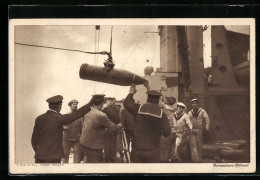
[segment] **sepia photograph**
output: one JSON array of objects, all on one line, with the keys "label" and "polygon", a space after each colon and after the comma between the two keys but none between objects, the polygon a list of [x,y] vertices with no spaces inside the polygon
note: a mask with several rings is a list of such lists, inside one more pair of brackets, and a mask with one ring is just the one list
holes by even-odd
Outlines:
[{"label": "sepia photograph", "polygon": [[9,21],[9,170],[11,174],[35,174],[58,173],[67,174],[88,173],[254,173],[256,166],[255,127],[255,22],[254,18],[212,19],[181,19],[176,18],[162,19],[119,19],[13,19]]}]

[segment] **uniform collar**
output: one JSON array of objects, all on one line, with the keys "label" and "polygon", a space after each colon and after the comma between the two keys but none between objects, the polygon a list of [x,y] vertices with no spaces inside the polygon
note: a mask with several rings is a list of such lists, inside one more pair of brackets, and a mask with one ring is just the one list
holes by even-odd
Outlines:
[{"label": "uniform collar", "polygon": [[59,113],[57,111],[50,109],[48,110],[50,111],[54,111],[52,112]]},{"label": "uniform collar", "polygon": [[162,110],[157,104],[151,103],[150,104],[148,103],[144,104],[142,104],[139,106],[138,113],[139,114],[147,115],[159,118],[162,118],[163,111]]},{"label": "uniform collar", "polygon": [[202,109],[200,107],[198,110],[197,108],[197,112],[196,110],[195,112],[193,108],[192,110],[191,113],[192,111],[192,116],[196,118],[197,118]]},{"label": "uniform collar", "polygon": [[179,114],[176,112],[174,113],[174,117],[177,121],[178,120],[184,115],[184,112],[183,112]]}]

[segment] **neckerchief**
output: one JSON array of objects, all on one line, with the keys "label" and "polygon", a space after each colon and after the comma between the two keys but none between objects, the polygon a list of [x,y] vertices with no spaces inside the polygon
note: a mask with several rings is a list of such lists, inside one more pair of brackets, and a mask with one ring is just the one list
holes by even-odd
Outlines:
[{"label": "neckerchief", "polygon": [[183,113],[179,114],[179,116],[175,111],[174,116],[174,117],[177,121],[178,120],[185,114]]},{"label": "neckerchief", "polygon": [[191,113],[192,111],[192,116],[196,118],[197,118],[201,110],[201,108],[200,108],[196,110],[192,109],[192,110]]}]

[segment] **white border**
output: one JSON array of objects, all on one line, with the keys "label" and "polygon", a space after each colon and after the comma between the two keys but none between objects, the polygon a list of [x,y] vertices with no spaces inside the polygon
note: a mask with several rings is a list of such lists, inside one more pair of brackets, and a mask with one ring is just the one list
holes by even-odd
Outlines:
[{"label": "white border", "polygon": [[[11,174],[26,174],[65,173],[252,173],[256,171],[256,153],[255,118],[255,19],[251,18],[222,18],[224,19],[216,18],[198,18],[194,19],[186,18],[182,18],[172,19],[168,18],[164,19],[160,18],[156,19],[148,19],[144,18],[140,19],[122,19],[118,18],[116,19],[13,19],[9,21],[9,170]],[[214,167],[212,163],[201,163],[199,164],[193,163],[181,164],[183,163],[169,164],[138,164],[140,163],[132,164],[78,164],[50,165],[44,166],[37,164],[15,164],[15,146],[14,142],[15,134],[14,118],[15,110],[15,91],[14,80],[15,75],[14,66],[14,26],[17,25],[97,25],[95,24],[104,25],[250,25],[250,104],[250,137],[251,135],[250,144],[250,163],[240,163],[240,165],[249,165],[246,167],[239,167],[234,163],[226,163],[227,166],[232,165],[234,167]],[[222,164],[223,163],[216,163],[217,165]]]}]

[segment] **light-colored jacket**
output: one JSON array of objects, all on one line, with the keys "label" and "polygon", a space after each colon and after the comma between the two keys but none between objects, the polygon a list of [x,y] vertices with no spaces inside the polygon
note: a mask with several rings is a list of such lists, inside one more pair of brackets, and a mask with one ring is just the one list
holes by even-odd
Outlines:
[{"label": "light-colored jacket", "polygon": [[105,131],[106,127],[110,132],[116,132],[118,129],[117,125],[115,125],[112,121],[108,119],[107,115],[101,111],[93,108],[92,107],[90,112],[84,116],[83,128],[82,129],[82,134],[80,138],[80,143],[86,147],[93,149],[103,149],[104,147],[104,139]]},{"label": "light-colored jacket", "polygon": [[191,112],[190,110],[188,114],[189,118],[191,121],[194,128],[195,129],[203,129],[203,126],[205,122],[206,128],[208,131],[210,127],[210,122],[209,117],[207,113],[204,109],[200,108],[199,111],[198,116],[197,118],[192,115],[192,109]]},{"label": "light-colored jacket", "polygon": [[[185,112],[182,117],[178,120],[173,116],[174,124],[176,130],[184,131],[185,126],[189,126],[187,127],[191,130],[193,127],[193,126],[187,114]],[[181,132],[182,135],[184,133],[182,132]],[[175,133],[178,135],[179,133]]]}]

